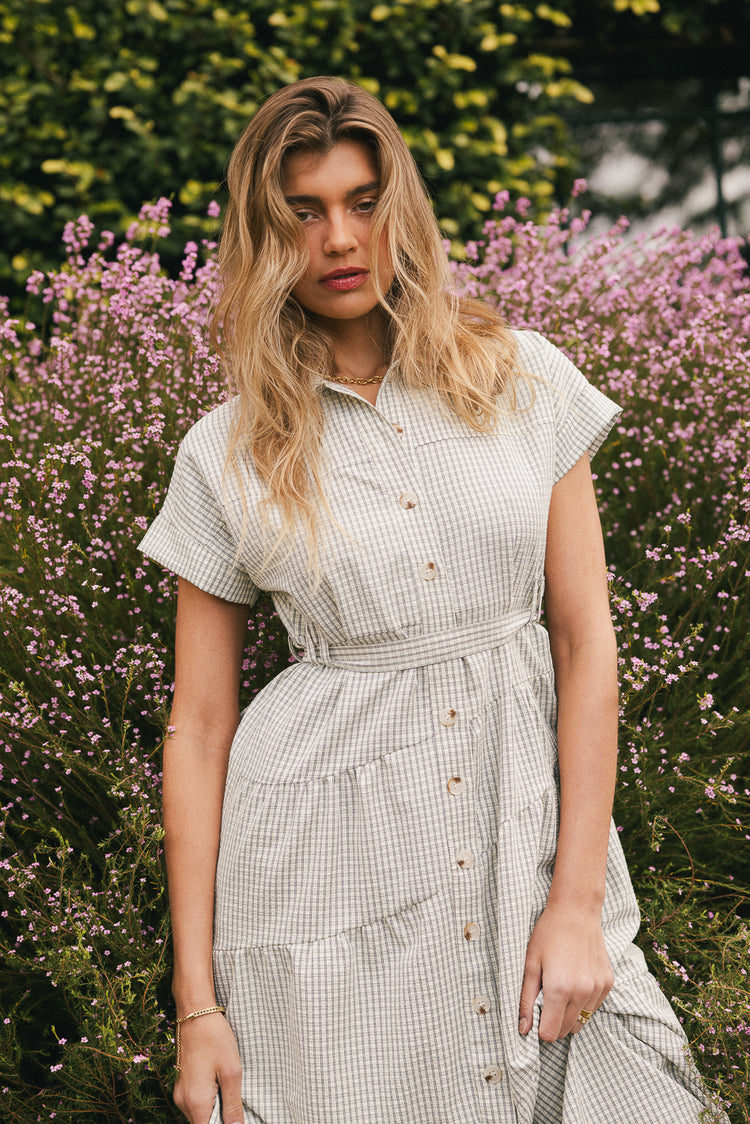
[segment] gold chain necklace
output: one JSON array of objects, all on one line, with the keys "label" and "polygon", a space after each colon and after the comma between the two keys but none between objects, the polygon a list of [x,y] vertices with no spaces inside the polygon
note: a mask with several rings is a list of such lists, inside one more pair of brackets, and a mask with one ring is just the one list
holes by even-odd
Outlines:
[{"label": "gold chain necklace", "polygon": [[355,385],[364,385],[381,383],[386,375],[375,376],[367,378],[346,378],[334,375],[330,375],[330,380],[344,384]]}]

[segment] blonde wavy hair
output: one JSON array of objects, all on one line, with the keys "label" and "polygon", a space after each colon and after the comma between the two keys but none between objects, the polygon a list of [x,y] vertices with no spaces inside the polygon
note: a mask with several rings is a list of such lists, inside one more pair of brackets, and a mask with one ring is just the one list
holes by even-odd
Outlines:
[{"label": "blonde wavy hair", "polygon": [[[223,287],[211,321],[211,336],[226,362],[231,387],[239,394],[230,429],[227,466],[241,483],[242,466],[253,464],[265,488],[260,514],[270,530],[269,511],[274,510],[277,535],[271,554],[301,526],[317,571],[321,504],[327,510],[322,459],[324,420],[319,380],[334,373],[333,339],[291,295],[308,263],[303,229],[282,191],[286,158],[301,151],[325,155],[340,141],[355,141],[365,146],[377,169],[380,195],[371,222],[370,248],[385,246],[395,275],[387,292],[382,291],[375,267],[371,274],[388,323],[387,359],[398,359],[398,376],[406,386],[433,391],[437,403],[479,432],[493,428],[500,412],[500,392],[513,410],[518,371],[514,337],[497,312],[481,302],[458,297],[451,292],[451,276],[438,225],[417,167],[393,119],[377,99],[363,89],[331,76],[305,79],[274,93],[256,112],[236,143],[228,167],[229,201],[218,250]],[[246,523],[247,512],[244,488],[240,488]]]}]

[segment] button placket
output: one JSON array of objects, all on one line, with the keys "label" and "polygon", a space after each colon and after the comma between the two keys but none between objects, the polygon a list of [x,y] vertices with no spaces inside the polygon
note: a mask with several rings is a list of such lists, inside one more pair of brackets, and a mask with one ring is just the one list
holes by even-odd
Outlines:
[{"label": "button placket", "polygon": [[[432,582],[442,585],[439,597],[435,588],[424,589],[421,599],[421,624],[426,632],[443,632],[455,623],[450,587],[455,580],[449,567],[445,567],[443,534],[431,505],[434,493],[434,475],[411,440],[420,433],[411,412],[415,409],[412,397],[393,380],[383,384],[376,408],[370,407],[369,416],[377,420],[381,441],[371,440],[370,430],[363,434],[373,457],[382,465],[381,486],[393,488],[393,505],[399,505],[409,522],[400,523],[406,551],[411,558],[417,584]],[[382,436],[388,430],[387,456],[383,457]]]},{"label": "button placket", "polygon": [[[481,668],[475,672],[463,660],[460,668],[454,664],[436,665],[430,674],[429,694],[440,763],[433,783],[441,785],[451,848],[446,857],[453,868],[450,921],[456,957],[456,972],[460,987],[458,1002],[467,1043],[466,1064],[482,1098],[492,1098],[492,1104],[504,1110],[509,1096],[508,1082],[502,1082],[499,1064],[504,1056],[499,1046],[499,1002],[493,977],[494,966],[488,962],[488,941],[483,933],[486,906],[483,887],[492,852],[486,849],[477,812],[476,774],[481,726],[472,716],[481,710],[484,681]],[[482,1121],[498,1108],[490,1108],[489,1099],[480,1113]],[[480,1085],[488,1087],[486,1093],[481,1093]],[[483,1071],[492,1069],[486,1078]]]},{"label": "button placket", "polygon": [[[473,828],[473,803],[471,796],[470,779],[467,779],[468,765],[472,753],[471,740],[473,736],[473,725],[459,721],[459,713],[456,707],[451,705],[442,705],[437,714],[438,721],[444,732],[440,737],[446,739],[443,744],[450,749],[450,758],[459,768],[445,780],[446,792],[454,799],[450,801],[452,811],[451,820],[455,827],[457,842],[470,839]],[[461,877],[456,903],[457,911],[456,921],[467,942],[476,941],[479,935],[478,923],[466,921],[467,911],[469,918],[476,905],[470,882]],[[462,872],[469,872],[476,862],[475,854],[469,846],[464,845],[454,852],[454,861]],[[451,678],[442,683],[435,682],[432,689],[439,698],[441,689],[445,690],[449,698],[455,693],[456,685]]]},{"label": "button placket", "polygon": [[[503,1054],[500,1042],[499,1011],[499,1000],[493,986],[491,991],[488,986],[491,968],[485,959],[487,950],[485,941],[481,939],[479,922],[470,921],[465,924],[462,944],[466,951],[461,960],[462,967],[461,971],[466,1032],[476,1076],[482,1084],[499,1085],[503,1078],[502,1062]],[[507,1083],[505,1083],[506,1094],[495,1093],[493,1099],[499,1095],[504,1099],[507,1094]]]},{"label": "button placket", "polygon": [[[440,727],[440,743],[449,751],[442,760],[454,766],[454,773],[445,780],[447,805],[455,833],[452,838],[460,846],[453,855],[459,869],[455,871],[455,912],[453,919],[460,950],[460,975],[465,1007],[466,1027],[476,1078],[488,1086],[499,1086],[491,1094],[494,1101],[499,1095],[504,1102],[508,1092],[499,1063],[503,1055],[498,1053],[498,1002],[491,977],[491,966],[486,963],[487,944],[482,935],[482,921],[484,866],[489,860],[476,835],[474,777],[476,742],[481,733],[477,723],[470,718],[476,703],[469,681],[465,695],[456,682],[446,677],[434,687],[439,700],[437,716]],[[441,701],[439,692],[445,690]]]}]

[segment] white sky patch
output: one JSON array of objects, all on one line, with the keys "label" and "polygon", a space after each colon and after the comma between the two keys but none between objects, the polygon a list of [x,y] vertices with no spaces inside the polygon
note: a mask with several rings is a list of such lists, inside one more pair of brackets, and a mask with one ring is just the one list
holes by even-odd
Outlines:
[{"label": "white sky patch", "polygon": [[669,179],[668,172],[645,157],[631,151],[623,144],[617,144],[608,152],[596,166],[589,177],[589,184],[595,192],[615,199],[626,199],[636,195],[647,201],[655,199],[664,188]]}]

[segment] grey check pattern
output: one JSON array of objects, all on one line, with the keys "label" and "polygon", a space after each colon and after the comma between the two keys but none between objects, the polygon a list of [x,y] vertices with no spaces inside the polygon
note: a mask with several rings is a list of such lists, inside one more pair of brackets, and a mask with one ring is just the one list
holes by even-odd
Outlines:
[{"label": "grey check pattern", "polygon": [[224,804],[216,886],[214,969],[218,995],[240,1043],[246,1123],[293,1124],[685,1124],[697,1121],[707,1102],[677,1019],[632,943],[640,918],[617,832],[612,827],[603,926],[617,984],[583,1033],[541,1047],[535,1028],[523,1039],[516,1029],[526,943],[549,893],[557,835],[556,696],[547,634],[539,622],[548,506],[553,485],[586,451],[593,456],[620,412],[558,350],[536,333],[518,333],[522,362],[541,380],[492,434],[476,434],[424,394],[406,390],[393,366],[379,392],[376,408],[336,383],[323,383],[327,495],[337,524],[326,524],[319,585],[314,585],[302,542],[268,560],[268,537],[255,510],[262,488],[250,469],[243,482],[251,515],[241,549],[242,506],[234,485],[222,483],[231,402],[202,417],[182,441],[166,503],[140,545],[144,553],[213,595],[251,605],[261,589],[270,590],[299,661],[276,677],[245,710],[232,747]]}]

